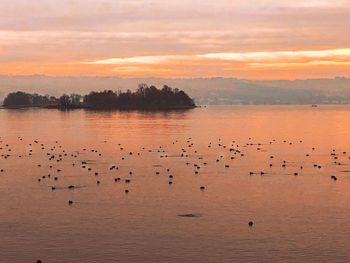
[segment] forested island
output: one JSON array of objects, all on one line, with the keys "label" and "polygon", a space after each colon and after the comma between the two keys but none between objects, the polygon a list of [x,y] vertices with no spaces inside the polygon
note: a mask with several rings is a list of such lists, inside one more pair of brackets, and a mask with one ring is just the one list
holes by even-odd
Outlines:
[{"label": "forested island", "polygon": [[53,96],[27,93],[19,91],[8,94],[3,103],[3,108],[23,108],[36,107],[58,109],[66,110],[71,109],[113,110],[167,110],[190,109],[196,107],[194,100],[187,95],[184,91],[164,85],[162,89],[159,89],[154,86],[148,86],[145,84],[140,84],[138,88],[135,92],[128,90],[126,92],[107,90],[99,92],[91,92],[87,95],[71,94],[70,95],[64,94],[58,98]]}]

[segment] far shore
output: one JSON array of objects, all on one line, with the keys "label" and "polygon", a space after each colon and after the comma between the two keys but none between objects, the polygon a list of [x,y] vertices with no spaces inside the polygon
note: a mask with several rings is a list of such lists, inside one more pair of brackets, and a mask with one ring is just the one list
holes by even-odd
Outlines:
[{"label": "far shore", "polygon": [[88,107],[61,108],[57,106],[24,106],[8,107],[0,106],[0,110],[16,110],[39,109],[43,109],[65,111],[83,110],[90,111],[118,111],[127,112],[131,111],[154,112],[159,112],[180,111],[184,111],[193,109],[197,108],[218,107],[227,107],[231,106],[234,107],[241,106],[245,106],[249,107],[253,106],[308,106],[311,108],[315,108],[323,106],[345,106],[350,105],[350,103],[322,103],[320,104],[216,104],[204,105],[186,106],[163,108],[118,108],[98,107],[94,108]]}]

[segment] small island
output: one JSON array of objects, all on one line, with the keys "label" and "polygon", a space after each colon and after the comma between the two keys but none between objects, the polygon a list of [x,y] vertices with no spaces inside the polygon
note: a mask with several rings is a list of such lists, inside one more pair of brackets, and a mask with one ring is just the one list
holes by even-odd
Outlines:
[{"label": "small island", "polygon": [[71,94],[70,95],[64,94],[58,98],[53,96],[36,94],[31,94],[20,91],[8,94],[4,100],[3,107],[10,109],[26,108],[35,107],[66,110],[75,109],[108,110],[174,110],[191,109],[196,107],[194,100],[187,95],[184,91],[164,85],[162,89],[159,89],[154,86],[149,87],[145,84],[140,84],[138,88],[135,92],[128,90],[126,92],[106,90],[99,92],[91,92],[87,95]]}]

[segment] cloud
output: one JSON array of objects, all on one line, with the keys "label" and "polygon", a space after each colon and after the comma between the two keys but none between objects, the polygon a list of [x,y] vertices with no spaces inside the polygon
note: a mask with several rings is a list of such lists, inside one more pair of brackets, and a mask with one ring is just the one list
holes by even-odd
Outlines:
[{"label": "cloud", "polygon": [[295,23],[302,20],[305,26],[319,24],[323,20],[315,20],[315,17],[327,17],[328,22],[336,23],[346,29],[346,25],[342,26],[341,21],[349,15],[350,0],[285,0],[281,1],[271,0],[218,0],[214,1],[186,0],[145,0],[141,1],[129,0],[40,0],[31,1],[25,0],[2,0],[0,7],[0,30],[36,31],[40,30],[103,31],[151,31],[186,30],[190,29],[199,30],[204,28],[212,30],[219,29],[228,29],[241,26],[255,27],[261,25],[265,27],[280,25],[281,19],[276,23],[273,17],[284,18],[283,25],[293,28],[293,22],[288,20],[296,15],[301,15]]},{"label": "cloud", "polygon": [[[111,58],[87,62],[90,64],[118,65],[131,64],[156,64],[169,63],[173,61],[181,61],[188,60],[186,61],[203,60],[217,60],[237,62],[258,62],[281,61],[298,61],[303,60],[299,64],[303,63],[303,61],[312,65],[312,60],[316,60],[315,65],[320,63],[325,59],[325,63],[332,64],[329,59],[337,60],[342,59],[350,59],[350,48],[346,49],[322,50],[294,51],[281,51],[259,52],[249,52],[217,53],[206,54],[188,55],[148,56],[142,56],[118,58]],[[250,65],[268,65],[270,64],[259,63],[254,63]],[[349,61],[340,61],[338,64],[344,63]]]},{"label": "cloud", "polygon": [[[180,56],[138,56],[138,57],[118,58],[113,58],[100,60],[89,62],[87,63],[90,64],[96,64],[113,65],[134,64],[158,64],[170,61],[170,60],[179,59],[182,57]],[[182,58],[186,58],[184,55]]]},{"label": "cloud", "polygon": [[253,52],[235,53],[237,52],[229,53],[217,53],[198,55],[198,57],[212,59],[224,60],[239,61],[261,61],[280,60],[315,59],[315,58],[320,59],[328,58],[339,59],[346,58],[350,59],[350,48],[346,49],[322,50],[295,51],[282,51],[260,52]]},{"label": "cloud", "polygon": [[291,62],[271,63],[249,63],[249,66],[257,68],[280,68],[278,69],[285,68],[290,68],[305,67],[324,66],[350,66],[350,61],[311,61],[307,62]]},{"label": "cloud", "polygon": [[336,8],[349,6],[349,4],[350,4],[348,0],[298,0],[296,1],[288,1],[282,2],[282,0],[279,4],[286,7],[293,8],[291,7],[300,8],[314,8],[318,9],[327,8]]},{"label": "cloud", "polygon": [[224,69],[242,67],[248,71],[254,62],[256,67],[272,68],[272,64],[288,67],[285,63],[295,67],[299,63],[316,68],[322,63],[317,61],[327,61],[329,67],[347,67],[346,63],[349,59],[347,48],[350,44],[350,0],[218,0],[214,1],[192,0],[143,0],[34,0],[2,0],[0,7],[0,74],[10,74],[16,72],[75,74],[108,74],[116,72],[137,72],[152,75],[161,72],[170,76],[184,74],[222,75],[233,74]]}]

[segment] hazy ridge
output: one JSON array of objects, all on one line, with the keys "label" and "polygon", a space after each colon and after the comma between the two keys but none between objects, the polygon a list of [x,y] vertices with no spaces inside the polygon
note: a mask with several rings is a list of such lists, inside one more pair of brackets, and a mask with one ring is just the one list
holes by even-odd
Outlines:
[{"label": "hazy ridge", "polygon": [[64,93],[74,93],[85,94],[93,90],[97,91],[104,90],[135,90],[140,82],[160,87],[166,84],[172,87],[182,89],[195,99],[197,104],[278,104],[339,103],[350,103],[350,78],[318,79],[282,80],[245,80],[233,78],[195,78],[191,79],[139,78],[99,77],[54,77],[41,75],[25,76],[0,76],[0,100],[10,92],[19,90],[29,92],[33,92],[58,96]]}]

